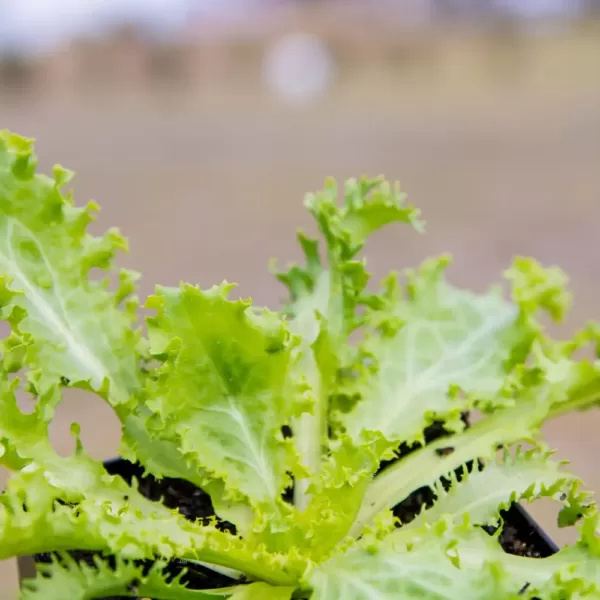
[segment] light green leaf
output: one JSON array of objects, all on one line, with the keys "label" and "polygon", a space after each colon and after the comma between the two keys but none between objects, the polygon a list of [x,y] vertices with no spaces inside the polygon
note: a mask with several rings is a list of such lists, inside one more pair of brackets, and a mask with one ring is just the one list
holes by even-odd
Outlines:
[{"label": "light green leaf", "polygon": [[[545,372],[548,379],[556,390],[562,389],[562,396],[555,401],[551,410],[550,419],[572,411],[585,410],[597,406],[600,401],[600,334],[600,328],[597,323],[591,322],[567,341],[556,341],[541,335],[537,338],[532,348],[534,357]],[[564,316],[570,304],[570,297],[565,288],[567,277],[559,268],[544,269],[533,259],[517,258],[507,275],[513,286],[513,295],[518,304],[531,314],[532,307],[536,305],[547,311],[554,319],[559,320]],[[591,349],[596,359],[585,358],[585,354],[589,354]],[[536,326],[530,318],[530,327]],[[542,332],[542,326],[538,323],[538,330]]]},{"label": "light green leaf", "polygon": [[394,543],[401,539],[410,540],[415,528],[447,518],[458,524],[467,516],[470,522],[476,525],[495,525],[500,517],[500,512],[509,508],[513,502],[531,501],[544,497],[554,498],[565,504],[571,514],[584,514],[586,502],[589,502],[589,494],[580,491],[577,479],[562,468],[566,463],[557,462],[550,459],[551,453],[534,449],[526,452],[518,446],[513,456],[505,449],[502,456],[484,466],[474,466],[475,471],[468,473],[465,466],[462,480],[458,481],[456,473],[449,473],[450,487],[447,492],[439,481],[432,487],[437,499],[432,507],[422,512],[420,516],[391,534],[386,541]]},{"label": "light green leaf", "polygon": [[49,458],[55,455],[48,438],[48,426],[54,415],[55,408],[62,398],[57,388],[51,388],[37,400],[34,409],[31,413],[24,413],[19,409],[16,398],[16,391],[21,382],[16,378],[10,382],[5,374],[0,374],[0,448],[5,451],[0,453],[0,464],[12,470],[21,470],[35,458]]},{"label": "light green leaf", "polygon": [[[3,132],[0,139],[0,315],[11,324],[13,333],[3,344],[3,361],[8,370],[15,370],[23,363],[30,368],[29,379],[41,393],[61,379],[75,386],[90,388],[106,397],[114,404],[126,403],[139,387],[138,353],[139,334],[134,329],[136,299],[127,299],[134,288],[135,274],[125,271],[116,272],[112,265],[115,254],[127,248],[125,240],[114,229],[98,239],[85,232],[97,208],[92,202],[86,208],[75,208],[70,195],[61,194],[61,188],[69,182],[72,174],[57,166],[53,178],[35,173],[36,162],[31,141]],[[109,292],[108,281],[94,281],[89,275],[94,267],[119,276],[117,291]]]},{"label": "light green leaf", "polygon": [[553,405],[550,416],[552,418],[575,411],[584,411],[598,406],[600,402],[600,360],[581,359],[573,355],[582,350],[589,352],[591,343],[598,346],[600,339],[600,328],[591,324],[575,335],[571,340],[561,343],[538,345],[535,349],[535,355],[540,363],[548,372],[548,376],[553,382],[556,387],[561,386],[563,390],[563,397]]},{"label": "light green leaf", "polygon": [[235,524],[238,532],[243,535],[251,530],[254,517],[251,507],[246,504],[231,501],[222,481],[217,479],[211,479],[206,472],[184,456],[177,440],[160,438],[160,433],[155,431],[149,434],[146,424],[153,414],[145,407],[140,407],[137,412],[129,415],[124,419],[123,438],[120,456],[134,463],[139,462],[156,478],[166,478],[183,479],[195,484],[210,495],[214,510],[222,519]]},{"label": "light green leaf", "polygon": [[90,600],[134,595],[138,597],[151,597],[156,600],[217,600],[231,597],[236,588],[230,588],[219,590],[191,590],[181,583],[182,573],[173,579],[162,571],[163,565],[156,563],[146,574],[145,567],[121,560],[112,568],[103,560],[96,558],[93,566],[82,562],[78,563],[68,554],[64,553],[50,564],[37,564],[38,576],[34,579],[24,580],[19,600]]},{"label": "light green leaf", "polygon": [[287,587],[273,586],[260,582],[248,585],[238,586],[231,597],[231,600],[290,600],[295,590],[295,587]]},{"label": "light green leaf", "polygon": [[393,549],[369,540],[331,559],[308,574],[307,580],[314,590],[311,600],[333,600],[339,598],[346,600],[394,600],[398,598],[420,600],[453,600],[489,598],[500,600],[523,598],[548,598],[555,599],[596,598],[598,593],[598,569],[600,565],[595,541],[589,549],[585,540],[590,534],[585,534],[576,546],[567,548],[548,558],[531,558],[506,554],[500,545],[497,536],[490,536],[482,529],[467,522],[457,527],[441,522],[409,550],[403,547]]},{"label": "light green leaf", "polygon": [[508,445],[521,441],[534,442],[541,423],[548,413],[551,404],[548,387],[536,387],[528,390],[528,397],[521,399],[518,405],[498,411],[477,422],[469,429],[453,436],[451,443],[454,452],[448,454],[440,451],[450,445],[448,439],[442,438],[402,459],[376,476],[365,494],[360,512],[350,532],[358,537],[365,524],[369,523],[377,514],[398,504],[415,490],[432,485],[436,481],[474,458],[489,459],[493,457],[499,445]]},{"label": "light green leaf", "polygon": [[[159,556],[169,559],[174,557],[213,564],[243,572],[264,581],[287,585],[291,584],[305,568],[305,562],[298,556],[268,553],[264,547],[248,542],[210,526],[190,522],[160,503],[147,500],[121,480],[105,473],[100,481],[92,466],[86,469],[83,459],[66,459],[61,472],[33,463],[9,479],[6,492],[0,496],[0,560],[17,556],[72,549],[98,551],[117,555],[129,559],[149,559]],[[102,464],[95,463],[95,470],[102,470]],[[59,487],[66,484],[66,490]]]},{"label": "light green leaf", "polygon": [[318,568],[310,575],[309,583],[313,589],[311,600],[418,600],[479,600],[483,598],[494,600],[507,599],[518,592],[518,588],[514,590],[506,589],[500,578],[494,577],[493,569],[482,569],[478,571],[462,571],[455,567],[445,554],[443,548],[430,546],[421,551],[400,554],[386,549],[368,549],[358,548],[336,557]]},{"label": "light green leaf", "polygon": [[[586,597],[595,598],[600,592],[600,557],[594,544],[590,544],[589,534],[583,533],[576,545],[565,547],[558,552],[546,558],[535,558],[506,554],[499,543],[497,536],[489,536],[483,530],[466,525],[453,534],[455,539],[447,545],[451,555],[459,568],[470,571],[478,571],[485,567],[486,563],[495,562],[502,565],[503,581],[514,588],[519,588],[528,582],[526,598],[581,598]],[[595,516],[587,516],[584,521],[583,529],[590,525],[592,529],[596,521]],[[424,541],[420,546],[425,546],[429,543],[436,545],[437,534],[433,534],[428,542]],[[570,596],[571,591],[580,593],[583,587],[585,594]]]},{"label": "light green leaf", "polygon": [[15,383],[4,380],[0,389],[0,447],[9,449],[0,460],[15,456],[25,464],[9,478],[6,490],[0,497],[0,559],[17,556],[72,549],[103,551],[132,559],[180,557],[213,564],[243,572],[276,584],[288,584],[295,579],[291,572],[302,573],[307,562],[294,551],[287,554],[268,553],[263,545],[220,531],[214,526],[191,522],[159,502],[150,501],[119,477],[108,475],[101,463],[86,455],[79,440],[74,454],[63,458],[55,454],[47,438],[47,431],[59,394],[58,389],[52,389],[39,399],[34,411],[28,415],[19,411],[15,397]]},{"label": "light green leaf", "polygon": [[364,262],[354,260],[370,235],[384,226],[396,222],[408,223],[418,230],[422,230],[418,209],[406,204],[406,196],[401,193],[397,184],[393,186],[382,178],[372,179],[364,178],[359,181],[352,179],[346,182],[343,192],[344,203],[339,205],[339,189],[334,179],[328,179],[323,190],[306,196],[305,205],[315,220],[325,240],[325,256],[321,257],[318,241],[299,233],[298,238],[306,258],[306,268],[292,265],[287,272],[278,273],[277,277],[290,291],[290,301],[286,308],[292,316],[306,324],[313,323],[312,336],[315,337],[315,312],[324,317],[328,329],[333,337],[344,335],[353,330],[358,324],[356,308],[371,297],[365,290],[369,277],[364,268]]},{"label": "light green leaf", "polygon": [[231,286],[224,285],[205,292],[185,284],[181,289],[160,288],[147,305],[157,310],[157,316],[147,320],[153,355],[164,361],[157,383],[151,387],[147,405],[160,419],[150,418],[146,425],[160,437],[176,441],[185,460],[208,473],[212,479],[222,479],[232,500],[248,498],[255,506],[272,506],[278,503],[281,494],[290,483],[288,472],[293,469],[295,460],[292,444],[283,439],[281,430],[302,408],[301,398],[289,376],[293,341],[279,317],[266,311],[254,313],[249,302],[226,300]]},{"label": "light green leaf", "polygon": [[533,258],[517,257],[510,268],[505,273],[506,278],[511,282],[514,300],[522,309],[525,313],[533,314],[541,308],[547,312],[555,321],[560,321],[565,315],[571,304],[571,298],[566,288],[568,281],[568,276],[558,267],[545,268]]},{"label": "light green leaf", "polygon": [[418,271],[407,273],[403,292],[394,277],[387,279],[380,306],[367,317],[371,329],[361,346],[364,355],[374,366],[358,377],[352,391],[362,399],[348,414],[341,414],[340,419],[351,437],[359,442],[365,430],[382,435],[390,441],[409,443],[423,440],[423,429],[436,420],[444,420],[449,429],[461,429],[460,414],[474,404],[471,398],[496,397],[513,365],[522,358],[533,340],[534,333],[518,307],[504,300],[499,289],[480,295],[458,289],[445,282],[443,275],[449,261],[444,257],[425,262]]}]

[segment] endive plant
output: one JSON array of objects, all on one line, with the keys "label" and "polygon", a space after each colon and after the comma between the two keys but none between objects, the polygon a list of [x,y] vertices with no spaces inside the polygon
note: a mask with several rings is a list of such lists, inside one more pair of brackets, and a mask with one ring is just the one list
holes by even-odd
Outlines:
[{"label": "endive plant", "polygon": [[[595,405],[600,389],[600,364],[574,357],[580,348],[597,343],[596,327],[590,326],[566,342],[553,339],[539,320],[546,314],[560,320],[568,306],[564,274],[518,257],[505,274],[505,285],[478,294],[452,286],[445,277],[449,257],[429,259],[416,269],[388,276],[379,286],[371,284],[361,252],[369,235],[394,221],[421,231],[420,213],[407,203],[397,187],[379,179],[348,180],[341,194],[333,180],[305,202],[322,236],[318,239],[298,234],[306,263],[276,274],[290,292],[282,310],[272,311],[233,297],[233,285],[161,287],[144,304],[152,313],[142,329],[135,273],[115,267],[115,256],[128,245],[115,229],[98,238],[86,232],[98,206],[77,207],[65,189],[72,174],[58,166],[51,177],[37,173],[32,142],[4,131],[0,136],[0,316],[11,328],[3,341],[0,380],[0,463],[13,472],[0,499],[0,558],[51,553],[55,558],[22,586],[22,600],[84,599],[135,596],[166,600],[229,598],[236,600],[334,600],[566,598],[600,598],[600,546],[595,535],[600,521],[590,496],[563,464],[555,461],[540,436],[540,426],[549,417]],[[157,478],[186,479],[209,494],[216,514],[212,523],[190,521],[106,470],[86,453],[73,424],[76,448],[71,456],[59,457],[48,439],[48,429],[66,386],[96,392],[114,411],[122,426],[122,455]],[[502,511],[514,503],[545,497],[561,502],[560,525],[580,525],[579,542],[546,559],[507,555],[498,542]],[[222,589],[194,590],[171,568],[177,559],[231,574],[231,585]],[[429,488],[436,500],[412,521],[400,522],[391,511],[416,490]],[[452,435],[424,445],[424,431],[435,422]],[[32,411],[21,411],[16,397],[24,391],[35,401]],[[93,552],[94,561],[78,562],[72,550]],[[465,428],[463,414],[476,411],[481,417]],[[218,526],[221,519],[236,525],[233,533]],[[105,281],[90,275],[95,268],[106,271]],[[414,450],[397,461],[400,447]]]}]

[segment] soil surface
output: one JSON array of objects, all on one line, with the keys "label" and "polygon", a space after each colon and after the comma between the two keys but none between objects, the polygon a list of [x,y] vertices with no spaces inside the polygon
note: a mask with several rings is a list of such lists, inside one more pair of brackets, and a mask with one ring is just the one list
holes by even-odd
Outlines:
[{"label": "soil surface", "polygon": [[[187,481],[174,479],[157,480],[151,475],[143,477],[141,467],[117,459],[106,464],[109,473],[120,475],[131,484],[134,477],[138,480],[138,490],[146,497],[154,501],[161,501],[170,508],[176,509],[187,519],[208,523],[215,515],[210,497],[203,491]],[[516,505],[503,514],[504,523],[500,538],[501,545],[507,553],[523,556],[542,558],[553,553],[554,549],[523,510]],[[179,561],[169,569],[175,577],[184,567],[188,570],[183,580],[193,589],[207,589],[225,587],[239,582],[204,568]],[[422,488],[414,492],[394,508],[394,514],[404,523],[408,523],[421,512],[423,505],[431,506],[436,498],[430,488]],[[440,424],[434,424],[425,430],[425,444],[449,435]],[[381,470],[421,447],[417,444],[411,447],[404,445],[399,448],[397,459],[382,464]],[[88,562],[93,561],[93,553],[76,551],[72,554],[79,559]],[[228,522],[219,520],[217,527],[235,534],[236,530],[234,525]],[[39,555],[34,558],[39,562],[50,560],[50,555]],[[135,596],[106,598],[105,600],[132,600]],[[452,452],[451,438],[449,444],[441,452]],[[468,427],[468,416],[463,414],[463,420]],[[495,532],[494,528],[485,528],[490,534]],[[473,462],[466,466],[471,470]],[[457,476],[460,480],[460,474],[457,470]],[[443,481],[445,485],[449,485],[448,481]],[[285,497],[292,497],[288,492]]]}]

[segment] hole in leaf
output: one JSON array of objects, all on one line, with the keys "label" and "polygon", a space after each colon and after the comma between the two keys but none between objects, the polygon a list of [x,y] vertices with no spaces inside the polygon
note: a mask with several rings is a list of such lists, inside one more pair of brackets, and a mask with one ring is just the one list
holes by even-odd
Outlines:
[{"label": "hole in leaf", "polygon": [[6,468],[0,465],[0,492],[3,490],[10,476],[10,471]]},{"label": "hole in leaf", "polygon": [[64,399],[58,407],[54,418],[50,425],[50,440],[56,452],[62,456],[69,456],[75,449],[75,439],[71,433],[71,425],[75,422],[81,426],[81,438],[85,451],[93,457],[103,459],[114,457],[118,455],[120,436],[120,424],[112,409],[99,397],[87,391],[76,389],[63,389]]},{"label": "hole in leaf", "polygon": [[23,389],[17,388],[15,395],[17,404],[20,411],[25,414],[30,414],[34,412],[36,405],[37,399]]},{"label": "hole in leaf", "polygon": [[521,504],[538,524],[542,530],[546,532],[553,541],[560,546],[576,543],[578,536],[578,527],[559,527],[558,524],[557,514],[562,505],[555,500],[550,498],[540,498],[531,503],[525,502]]},{"label": "hole in leaf", "polygon": [[110,288],[113,289],[115,288],[117,282],[117,278],[116,273],[108,272],[104,269],[97,267],[92,267],[88,272],[88,277],[91,281],[100,282],[106,279],[110,280]]}]

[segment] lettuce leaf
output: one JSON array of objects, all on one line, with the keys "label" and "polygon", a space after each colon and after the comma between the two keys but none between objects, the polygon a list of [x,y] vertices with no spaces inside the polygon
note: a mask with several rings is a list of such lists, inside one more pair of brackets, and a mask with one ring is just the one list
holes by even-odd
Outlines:
[{"label": "lettuce leaf", "polygon": [[336,557],[313,572],[309,580],[314,591],[311,600],[337,600],[341,598],[348,600],[396,600],[400,598],[408,600],[451,600],[508,599],[510,591],[517,595],[519,587],[511,589],[490,569],[462,571],[454,566],[444,553],[443,548],[428,546],[424,550],[398,554],[390,550],[358,548]]},{"label": "lettuce leaf", "polygon": [[[119,477],[108,475],[101,463],[88,457],[78,439],[75,454],[61,458],[52,449],[47,436],[47,430],[60,394],[56,388],[39,399],[35,411],[29,414],[21,413],[16,403],[15,392],[17,383],[4,381],[0,394],[0,448],[9,448],[11,452],[0,452],[0,462],[6,456],[26,461],[26,465],[9,478],[7,489],[0,497],[0,558],[72,549],[100,551],[132,559],[149,559],[159,556],[166,558],[176,557],[212,563],[247,573],[257,567],[256,578],[277,583],[288,583],[294,579],[287,571],[303,572],[306,562],[292,551],[286,555],[268,553],[265,547],[218,530],[215,526],[191,522],[159,502],[150,501]],[[20,437],[19,432],[28,430],[28,437]]]},{"label": "lettuce leaf", "polygon": [[119,560],[114,568],[96,556],[93,565],[75,561],[69,554],[63,553],[51,563],[38,565],[38,576],[34,579],[24,580],[20,600],[89,600],[120,596],[151,597],[156,600],[216,600],[234,597],[236,587],[217,590],[190,590],[181,581],[186,572],[181,573],[174,578],[163,572],[164,565],[156,563],[148,571],[146,567]]},{"label": "lettuce leaf", "polygon": [[157,380],[149,384],[147,407],[153,412],[146,425],[157,437],[176,441],[184,461],[205,473],[206,481],[223,481],[226,499],[248,502],[251,506],[273,512],[284,510],[280,495],[291,483],[288,472],[297,470],[293,444],[282,436],[282,429],[304,407],[290,374],[294,340],[279,317],[267,311],[255,312],[249,302],[226,300],[231,287],[225,284],[204,292],[191,286],[183,286],[179,289],[160,288],[146,305],[157,310],[157,316],[147,319],[152,355],[163,362]]},{"label": "lettuce leaf", "polygon": [[[35,174],[36,161],[31,141],[3,132],[0,136],[0,239],[0,308],[2,317],[11,324],[12,334],[3,344],[3,361],[8,370],[17,370],[23,363],[30,368],[29,380],[41,393],[61,379],[71,385],[95,390],[114,404],[127,403],[139,388],[140,375],[137,350],[140,338],[135,328],[137,300],[131,296],[137,274],[124,270],[114,270],[112,265],[116,252],[127,249],[126,240],[115,230],[110,230],[102,237],[92,237],[86,231],[98,207],[92,202],[83,208],[75,207],[70,194],[63,195],[60,190],[70,182],[72,173],[56,166],[53,178]],[[115,275],[119,282],[116,290],[109,291],[109,279],[97,281],[89,277],[94,268]]]},{"label": "lettuce leaf", "polygon": [[[561,314],[557,307],[563,300],[562,282],[555,269],[535,268],[536,277],[529,280],[517,275],[531,265],[531,261],[516,261],[508,276],[513,282],[514,304],[505,300],[500,289],[493,289],[485,294],[476,294],[458,289],[446,282],[443,275],[450,261],[446,256],[426,261],[417,271],[407,270],[403,287],[394,275],[385,280],[379,305],[367,313],[365,338],[360,347],[364,358],[371,366],[362,372],[350,389],[359,400],[351,410],[340,414],[339,421],[357,444],[365,434],[381,435],[391,442],[422,443],[424,428],[436,421],[443,421],[447,430],[460,431],[463,426],[460,415],[487,400],[493,408],[503,401],[500,392],[513,368],[523,362],[537,340],[544,336],[535,316],[544,308],[556,315]],[[547,287],[553,291],[552,302],[547,298]],[[540,291],[540,279],[546,286]]]},{"label": "lettuce leaf", "polygon": [[318,240],[310,238],[300,231],[298,238],[306,259],[306,267],[293,265],[285,272],[278,273],[277,277],[289,290],[290,298],[285,307],[287,313],[307,325],[313,323],[313,329],[307,331],[308,337],[316,337],[318,317],[323,317],[321,324],[325,325],[334,338],[344,337],[361,324],[355,308],[371,301],[371,295],[366,289],[369,277],[365,269],[365,262],[356,258],[370,235],[384,226],[396,222],[407,223],[420,232],[423,228],[419,211],[406,203],[406,198],[397,187],[381,178],[373,179],[364,178],[359,181],[352,179],[346,182],[343,192],[343,204],[339,206],[338,197],[340,192],[335,181],[328,178],[322,191],[306,196],[305,205],[313,217],[325,240],[325,255],[321,256]]},{"label": "lettuce leaf", "polygon": [[395,550],[383,545],[378,545],[371,540],[336,556],[308,573],[307,578],[314,589],[312,600],[325,600],[341,598],[359,600],[403,598],[425,600],[452,600],[488,598],[505,600],[521,598],[595,598],[600,592],[598,570],[600,556],[597,552],[597,540],[590,540],[595,530],[596,518],[590,515],[583,535],[577,544],[550,557],[541,559],[506,554],[500,545],[497,536],[492,536],[466,522],[455,528],[446,522],[433,529],[410,549]]},{"label": "lettuce leaf", "polygon": [[458,524],[467,516],[470,522],[476,525],[496,525],[500,518],[500,512],[509,508],[514,502],[533,501],[543,497],[557,499],[566,506],[565,514],[584,515],[590,502],[590,494],[579,489],[579,480],[572,474],[564,470],[565,462],[559,462],[549,459],[552,453],[535,449],[524,451],[518,446],[514,454],[505,449],[501,456],[487,464],[475,465],[470,473],[465,465],[460,481],[454,472],[448,475],[449,490],[439,481],[432,486],[436,499],[432,507],[425,510],[415,519],[388,536],[386,541],[396,543],[404,538],[414,540],[414,529],[447,518]]},{"label": "lettuce leaf", "polygon": [[440,438],[381,471],[374,479],[365,492],[361,509],[352,529],[352,535],[359,535],[362,527],[381,511],[391,508],[406,498],[412,491],[431,485],[471,460],[477,459],[486,461],[495,457],[498,447],[511,445],[520,441],[537,445],[540,426],[547,417],[553,405],[562,402],[568,390],[561,382],[553,383],[552,375],[556,363],[542,360],[520,368],[509,374],[497,398],[485,402],[495,407],[468,429],[453,435],[451,440]]},{"label": "lettuce leaf", "polygon": [[340,416],[340,421],[351,437],[359,443],[363,432],[376,432],[391,441],[403,441],[409,444],[423,439],[423,430],[435,420],[460,421],[460,415],[468,406],[456,393],[459,388],[473,394],[494,394],[503,384],[508,362],[515,347],[520,346],[528,333],[520,328],[517,308],[504,300],[498,292],[480,296],[454,288],[440,278],[449,261],[444,258],[424,264],[416,274],[408,274],[407,299],[400,299],[396,279],[387,281],[385,317],[379,309],[370,317],[376,319],[377,332],[367,336],[360,349],[377,365],[357,380],[354,391],[361,399],[353,410]]},{"label": "lettuce leaf", "polygon": [[[0,559],[18,556],[73,549],[94,551],[133,560],[151,559],[155,557],[188,559],[227,567],[276,585],[291,585],[304,569],[305,561],[291,556],[268,553],[265,548],[244,541],[213,526],[191,523],[158,503],[146,500],[134,490],[120,488],[120,482],[104,481],[100,489],[87,490],[84,498],[71,505],[62,498],[69,497],[47,480],[54,474],[41,467],[12,476],[5,492],[0,499]],[[65,468],[74,466],[72,460]]]},{"label": "lettuce leaf", "polygon": [[515,588],[527,581],[526,597],[558,597],[596,597],[600,592],[600,579],[598,575],[600,563],[597,539],[597,512],[587,515],[581,526],[580,537],[574,546],[566,546],[553,555],[545,558],[534,558],[506,554],[498,542],[497,536],[489,536],[479,529],[465,525],[454,531],[440,528],[429,538],[432,545],[442,534],[448,541],[449,554],[458,567],[465,570],[478,570],[485,567],[486,562],[495,562],[502,565],[503,580]]},{"label": "lettuce leaf", "polygon": [[243,586],[238,586],[231,597],[234,600],[261,600],[265,599],[272,600],[291,600],[295,587],[284,586],[274,587],[260,582],[258,582]]}]

